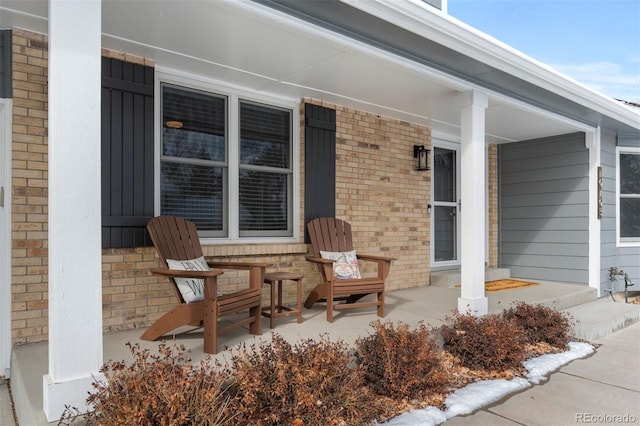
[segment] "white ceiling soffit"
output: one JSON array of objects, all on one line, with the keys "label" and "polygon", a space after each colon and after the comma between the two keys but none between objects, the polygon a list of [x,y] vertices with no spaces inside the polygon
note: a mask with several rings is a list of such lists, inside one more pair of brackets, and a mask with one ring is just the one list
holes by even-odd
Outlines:
[{"label": "white ceiling soffit", "polygon": [[[456,70],[451,71],[435,62],[448,63],[455,59],[451,49],[438,46],[419,35],[418,41],[432,53],[433,64],[423,60],[407,60],[406,55],[384,49],[382,45],[369,45],[362,37],[310,23],[252,1],[219,1],[103,0],[103,47],[153,59],[163,69],[173,69],[210,79],[232,84],[254,92],[296,99],[309,97],[431,126],[436,134],[459,135],[458,92],[480,87],[477,81],[465,79],[463,74]],[[499,95],[489,86],[490,105],[487,111],[486,129],[490,142],[503,142],[530,139],[581,130],[583,126],[572,119],[566,119],[547,112],[535,103],[520,100],[516,97]],[[13,25],[40,32],[48,13],[47,0],[17,1],[0,0],[0,26],[10,29]],[[362,15],[366,15],[351,6],[338,2],[304,0],[295,4],[323,6],[323,10],[339,5]],[[385,36],[396,37],[399,43],[406,30],[392,26],[371,15],[377,25],[384,24]],[[489,74],[493,69],[474,59],[467,71],[476,75]],[[446,17],[437,16],[438,22],[449,25]],[[381,3],[369,0],[363,3],[375,5]],[[594,113],[585,108],[585,115]]]},{"label": "white ceiling soffit", "polygon": [[637,110],[626,106],[573,80],[568,77],[444,13],[420,0],[366,0],[345,0],[329,2],[317,0],[298,1],[294,0],[254,0],[256,1],[342,33],[409,59],[424,63],[478,85],[589,125],[608,127],[621,132],[640,133],[640,114]]}]

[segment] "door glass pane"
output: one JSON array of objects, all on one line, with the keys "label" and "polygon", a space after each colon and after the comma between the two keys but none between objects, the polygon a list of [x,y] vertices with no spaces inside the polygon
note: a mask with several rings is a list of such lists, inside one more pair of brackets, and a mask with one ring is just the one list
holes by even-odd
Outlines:
[{"label": "door glass pane", "polygon": [[456,207],[444,206],[436,206],[434,209],[434,218],[435,242],[434,257],[435,261],[444,261],[455,260],[457,255],[456,250],[457,235],[456,220]]},{"label": "door glass pane", "polygon": [[434,151],[433,163],[434,183],[434,201],[441,201],[456,202],[456,160],[455,151],[441,148],[435,148]]}]

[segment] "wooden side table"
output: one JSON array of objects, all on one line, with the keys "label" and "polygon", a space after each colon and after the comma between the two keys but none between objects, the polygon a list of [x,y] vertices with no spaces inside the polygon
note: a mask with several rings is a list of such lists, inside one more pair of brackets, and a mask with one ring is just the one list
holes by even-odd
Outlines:
[{"label": "wooden side table", "polygon": [[[275,319],[293,315],[297,315],[297,323],[301,323],[302,301],[302,281],[303,275],[290,272],[271,272],[264,275],[264,283],[270,285],[271,289],[270,296],[270,306],[262,308],[262,315],[266,317],[270,318],[270,328],[275,328]],[[283,305],[282,300],[282,287],[283,281],[294,281],[297,285],[297,304],[295,308]],[[277,300],[276,297],[276,286],[277,288]]]}]

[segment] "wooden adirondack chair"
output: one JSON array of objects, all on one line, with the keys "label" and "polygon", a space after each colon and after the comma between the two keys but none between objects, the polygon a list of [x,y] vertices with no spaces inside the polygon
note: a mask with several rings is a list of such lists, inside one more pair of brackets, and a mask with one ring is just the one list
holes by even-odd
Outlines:
[{"label": "wooden adirondack chair", "polygon": [[[216,262],[207,261],[208,266],[214,269],[206,271],[169,269],[168,260],[184,261],[199,258],[203,255],[195,224],[182,218],[173,216],[160,216],[152,219],[147,223],[147,228],[163,266],[162,268],[154,268],[150,271],[156,275],[166,276],[172,280],[174,292],[179,303],[150,326],[140,338],[144,340],[152,341],[181,326],[204,327],[204,352],[217,354],[217,335],[248,324],[250,332],[255,335],[261,335],[261,290],[266,264],[256,263]],[[223,273],[220,269],[240,269],[249,271],[249,283],[248,288],[219,296],[217,288],[217,277]],[[179,289],[176,280],[181,278],[204,279],[204,299],[187,303]],[[249,310],[249,318],[218,328],[217,323],[219,317],[244,311]]]},{"label": "wooden adirondack chair", "polygon": [[[394,258],[381,256],[367,255],[356,252],[358,260],[377,263],[377,276],[373,277],[344,279],[337,278],[334,273],[334,260],[322,258],[321,252],[348,252],[353,250],[353,244],[350,224],[342,220],[329,217],[315,218],[307,224],[307,228],[313,249],[314,255],[306,257],[307,260],[317,264],[322,280],[311,292],[307,298],[304,307],[309,308],[319,301],[327,301],[327,321],[333,322],[334,310],[343,309],[376,306],[378,317],[384,317],[384,301],[385,281],[390,271],[390,265]],[[373,293],[377,294],[377,300],[370,302],[357,302],[360,298]],[[343,303],[334,303],[338,301],[343,301]]]}]

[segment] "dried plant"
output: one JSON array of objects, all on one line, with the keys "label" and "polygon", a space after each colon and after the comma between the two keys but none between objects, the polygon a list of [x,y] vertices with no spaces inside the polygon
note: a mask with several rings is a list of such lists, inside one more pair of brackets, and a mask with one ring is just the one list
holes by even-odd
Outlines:
[{"label": "dried plant", "polygon": [[464,366],[472,369],[499,370],[522,369],[521,363],[526,357],[525,346],[527,341],[524,331],[512,320],[506,318],[500,314],[493,314],[477,317],[469,313],[465,314],[455,313],[452,318],[447,318],[452,324],[443,326],[441,330],[446,350],[460,359]]},{"label": "dried plant", "polygon": [[570,314],[561,312],[555,309],[539,304],[533,305],[522,302],[515,302],[504,314],[505,318],[514,320],[517,325],[523,329],[528,340],[528,344],[546,343],[560,350],[566,349],[571,337],[571,333],[574,321]]},{"label": "dried plant", "polygon": [[[94,391],[87,399],[87,404],[94,409],[82,416],[86,425],[114,426],[119,425],[213,425],[227,425],[232,418],[226,409],[230,399],[224,389],[223,376],[217,373],[209,364],[208,358],[199,364],[193,365],[186,355],[186,350],[183,345],[170,347],[163,342],[159,344],[157,356],[146,349],[141,349],[139,345],[127,343],[133,357],[132,364],[127,364],[123,361],[106,363],[99,372],[104,373],[104,379],[93,383]],[[60,423],[72,422],[79,413],[76,408],[67,408]]]},{"label": "dried plant", "polygon": [[397,399],[406,399],[427,398],[432,394],[442,392],[449,385],[449,377],[442,364],[440,347],[434,340],[426,326],[421,322],[413,329],[408,325],[401,322],[396,326],[389,322],[385,323],[375,321],[370,324],[374,328],[374,333],[356,341],[356,355],[365,373],[365,380],[367,384],[375,393]]},{"label": "dried plant", "polygon": [[101,369],[104,379],[95,382],[87,403],[94,410],[83,415],[75,408],[68,408],[58,423],[113,426],[120,425],[245,425],[344,426],[373,424],[413,408],[442,404],[451,387],[461,386],[472,381],[498,377],[514,377],[522,371],[521,361],[534,353],[525,348],[536,344],[537,355],[566,347],[573,322],[570,316],[547,307],[519,302],[502,314],[492,314],[481,317],[457,313],[447,319],[449,323],[440,329],[446,352],[442,351],[423,322],[412,328],[405,324],[372,322],[373,333],[356,341],[355,352],[341,341],[331,342],[325,334],[320,340],[306,339],[292,345],[278,334],[273,334],[272,341],[237,348],[227,366],[209,364],[210,357],[193,366],[184,347],[160,343],[156,355],[136,344],[128,344],[133,359],[131,363],[109,362]]},{"label": "dried plant", "polygon": [[375,418],[375,403],[372,393],[363,386],[363,375],[361,369],[349,367],[350,355],[347,346],[342,342],[332,342],[324,335],[318,342],[307,338],[292,346],[277,334],[273,334],[271,343],[263,342],[248,349],[244,348],[233,356],[227,372],[238,395],[232,402],[231,409],[237,411],[239,424],[266,425],[323,425],[356,425],[367,424]]}]

